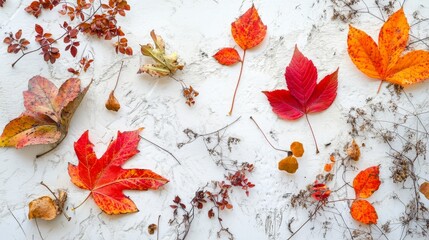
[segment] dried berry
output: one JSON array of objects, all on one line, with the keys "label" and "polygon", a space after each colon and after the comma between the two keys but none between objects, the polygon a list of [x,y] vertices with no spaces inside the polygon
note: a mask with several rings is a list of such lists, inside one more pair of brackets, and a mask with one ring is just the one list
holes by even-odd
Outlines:
[{"label": "dried berry", "polygon": [[354,139],[351,144],[349,146],[347,150],[347,154],[352,160],[357,161],[359,160],[360,156],[360,149],[357,143],[356,143]]}]

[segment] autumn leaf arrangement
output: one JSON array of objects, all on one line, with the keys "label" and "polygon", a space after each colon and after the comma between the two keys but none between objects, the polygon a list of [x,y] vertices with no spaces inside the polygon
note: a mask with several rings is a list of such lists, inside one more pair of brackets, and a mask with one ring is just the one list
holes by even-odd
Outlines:
[{"label": "autumn leaf arrangement", "polygon": [[[118,132],[117,138],[111,141],[105,153],[98,159],[95,153],[87,130],[74,145],[78,161],[77,165],[69,164],[68,171],[72,181],[76,186],[90,192],[84,202],[91,197],[104,213],[111,214],[129,213],[138,211],[136,204],[123,194],[123,190],[156,190],[168,183],[167,179],[147,169],[125,169],[121,166],[138,153],[137,147],[142,129],[128,132]],[[58,88],[46,78],[37,76],[30,79],[28,91],[24,92],[24,105],[26,110],[18,117],[7,124],[0,138],[0,146],[21,148],[28,145],[51,144],[54,150],[65,138],[73,115],[91,85],[81,89],[79,78],[70,78]],[[230,197],[233,189],[242,189],[247,196],[254,185],[246,176],[253,171],[254,165],[247,162],[240,163],[227,157],[226,152],[230,152],[241,140],[235,137],[219,138],[237,120],[214,132],[202,134],[189,129],[184,129],[189,141],[178,144],[178,149],[201,138],[213,162],[225,170],[225,178],[199,187],[190,201],[184,202],[178,195],[172,200],[173,216],[169,223],[175,226],[178,240],[186,238],[197,211],[206,208],[208,218],[217,220],[219,224],[218,235],[225,234],[229,237],[234,236],[222,221],[222,212],[234,208]],[[380,31],[378,45],[364,32],[350,26],[348,41],[348,52],[354,64],[369,77],[404,86],[422,81],[429,77],[427,52],[422,50],[414,51],[402,56],[408,40],[409,26],[402,9],[389,18]],[[65,21],[61,27],[66,32],[58,38],[54,38],[39,25],[35,24],[36,40],[41,47],[27,51],[30,41],[22,37],[22,30],[10,34],[4,40],[8,52],[22,54],[14,64],[29,53],[40,51],[45,60],[53,64],[60,56],[59,49],[55,46],[61,38],[66,45],[65,51],[76,57],[80,44],[76,37],[80,32],[109,40],[116,37],[115,51],[132,56],[132,50],[116,22],[116,15],[124,16],[130,8],[126,1],[111,1],[96,7],[93,1],[78,0],[76,5],[64,5],[61,13],[70,17],[70,22],[81,19],[75,28]],[[282,119],[295,120],[305,116],[314,140],[317,154],[319,150],[314,132],[308,118],[308,114],[323,111],[330,107],[336,98],[338,83],[338,69],[317,82],[317,70],[312,61],[305,57],[296,47],[291,61],[285,72],[287,89],[264,92],[274,112]],[[333,169],[345,166],[343,160],[338,167],[334,153],[325,165],[322,173],[305,191],[291,197],[292,205],[304,204],[310,201],[316,207],[310,215],[309,221],[319,212],[337,202],[347,202],[350,206],[350,213],[353,219],[363,224],[376,225],[378,217],[376,209],[367,199],[380,187],[379,166],[368,167],[357,174],[352,183],[331,191],[329,183],[334,178]],[[221,65],[241,64],[240,71],[229,114],[233,112],[234,104],[243,69],[246,51],[259,45],[265,37],[267,28],[262,22],[254,6],[232,24],[232,37],[243,51],[242,58],[235,48],[223,48],[213,56]],[[155,77],[169,77],[181,84],[183,94],[189,107],[193,105],[198,94],[194,89],[175,77],[176,72],[183,69],[176,54],[166,54],[164,40],[153,31],[150,34],[154,43],[141,46],[142,54],[153,59],[154,63],[143,65],[138,72]],[[66,196],[64,191],[52,192],[54,198],[45,196],[31,201],[29,217],[50,220],[63,213]],[[251,118],[269,143],[274,149],[286,153],[285,157],[278,162],[278,169],[293,174],[298,170],[298,159],[304,155],[303,143],[293,141],[289,150],[279,149],[273,146],[255,120]],[[51,10],[61,3],[56,1],[34,1],[25,10],[37,18],[44,10]],[[114,95],[123,65],[122,63],[115,86],[106,103],[106,108],[115,111],[120,110],[120,105]],[[78,69],[68,68],[70,73],[77,75],[88,69],[94,59],[80,58]],[[359,145],[353,140],[346,152],[349,160],[357,161],[360,157]],[[345,199],[335,199],[335,193],[349,185],[354,189],[354,197]],[[429,182],[425,181],[417,186],[414,180],[414,186],[424,197],[429,198]],[[94,29],[94,21],[104,23],[114,29]],[[293,232],[291,238],[308,222]],[[90,10],[91,14],[83,14],[85,10]]]}]

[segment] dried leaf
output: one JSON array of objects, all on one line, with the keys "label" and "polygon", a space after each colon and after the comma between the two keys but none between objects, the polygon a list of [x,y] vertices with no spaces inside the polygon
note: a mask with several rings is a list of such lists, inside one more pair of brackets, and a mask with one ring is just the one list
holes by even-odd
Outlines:
[{"label": "dried leaf", "polygon": [[374,166],[366,169],[360,172],[355,178],[353,182],[353,187],[355,191],[357,199],[358,198],[367,198],[371,196],[379,187],[381,183],[379,177],[379,166]]},{"label": "dried leaf", "polygon": [[157,229],[157,225],[155,224],[150,224],[148,227],[148,233],[151,235],[153,235]]},{"label": "dried leaf", "polygon": [[114,95],[114,91],[111,91],[110,95],[109,93],[109,97],[106,103],[105,102],[105,107],[109,110],[117,112],[120,108],[120,104]]},{"label": "dried leaf", "polygon": [[236,49],[232,48],[224,48],[220,50],[213,56],[220,64],[224,65],[229,66],[241,61],[241,59]]},{"label": "dried leaf", "polygon": [[295,157],[302,157],[304,153],[304,151],[303,144],[299,142],[296,141],[294,142],[290,145],[290,149]]},{"label": "dried leaf", "polygon": [[360,149],[358,144],[357,144],[354,139],[351,144],[349,146],[347,150],[347,154],[352,160],[357,161],[359,160],[360,156]]},{"label": "dried leaf", "polygon": [[298,163],[296,158],[292,156],[289,156],[281,160],[278,164],[278,168],[279,170],[283,170],[287,172],[292,174],[296,172],[298,168]]},{"label": "dried leaf", "polygon": [[151,57],[157,64],[147,64],[141,67],[138,73],[146,73],[152,76],[156,77],[160,77],[167,76],[174,73],[178,70],[182,70],[184,66],[178,63],[178,57],[176,53],[168,55],[165,52],[165,44],[163,40],[160,36],[155,34],[154,30],[151,31],[151,36],[155,44],[155,49],[151,44],[141,45],[141,53],[145,56]]},{"label": "dried leaf", "polygon": [[325,172],[330,172],[332,170],[333,166],[334,163],[327,163],[329,164],[325,164],[324,169]]},{"label": "dried leaf", "polygon": [[72,182],[77,186],[83,189],[89,190],[96,204],[107,214],[116,214],[136,212],[138,210],[134,202],[123,194],[123,190],[142,190],[157,189],[167,183],[168,180],[148,169],[124,169],[120,167],[138,152],[137,147],[140,139],[139,134],[142,129],[128,132],[118,132],[117,138],[111,142],[106,151],[100,159],[97,158],[93,149],[93,145],[89,139],[87,130],[74,145],[75,151],[79,161],[77,166],[69,163],[68,170]]},{"label": "dried leaf", "polygon": [[329,188],[323,183],[319,183],[316,181],[311,187],[311,194],[312,198],[318,201],[326,201],[330,195],[331,192]]},{"label": "dried leaf", "polygon": [[[67,199],[67,192],[60,189],[58,192],[58,196],[59,197],[55,196],[55,200],[48,196],[44,196],[37,199],[33,200],[29,203],[29,211],[28,218],[31,219],[36,218],[40,218],[46,220],[51,220],[55,218],[59,214],[63,213],[65,203]],[[69,221],[71,218],[64,214],[64,215]]]},{"label": "dried leaf", "polygon": [[254,5],[248,10],[234,22],[231,25],[231,29],[232,35],[236,43],[244,50],[246,50],[254,47],[261,43],[266,36],[267,26],[263,24],[263,23]]},{"label": "dried leaf", "polygon": [[37,199],[33,200],[29,203],[29,212],[28,217],[29,219],[38,218],[45,220],[53,220],[58,214],[58,206],[54,201],[53,199],[47,196],[44,196]]},{"label": "dried leaf", "polygon": [[429,182],[425,182],[421,184],[419,188],[419,190],[428,200],[429,198]]},{"label": "dried leaf", "polygon": [[405,49],[408,41],[410,27],[404,14],[403,7],[391,16],[384,24],[379,33],[378,46],[375,42],[369,35],[362,31],[350,26],[348,37],[348,52],[351,59],[358,69],[371,78],[375,78],[404,86],[422,81],[429,78],[429,52],[421,50],[411,52],[403,56],[401,56]]},{"label": "dried leaf", "polygon": [[90,84],[82,91],[80,89],[80,80],[76,78],[70,78],[58,89],[54,84],[47,79],[40,76],[35,76],[29,80],[29,90],[24,92],[24,105],[27,110],[17,118],[9,122],[6,126],[0,138],[0,147],[12,147],[21,148],[28,145],[45,144],[51,144],[55,143],[58,145],[67,134],[69,125],[73,115],[89,88]]},{"label": "dried leaf", "polygon": [[365,200],[354,200],[350,209],[351,216],[356,220],[362,223],[367,224],[377,224],[378,216],[376,211],[372,204]]}]

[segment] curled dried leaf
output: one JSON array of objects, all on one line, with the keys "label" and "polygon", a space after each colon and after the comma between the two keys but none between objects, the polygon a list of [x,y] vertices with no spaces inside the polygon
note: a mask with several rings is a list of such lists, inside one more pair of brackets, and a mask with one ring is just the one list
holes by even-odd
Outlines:
[{"label": "curled dried leaf", "polygon": [[333,163],[337,162],[336,161],[335,156],[336,155],[332,154],[330,156],[330,161]]},{"label": "curled dried leaf", "polygon": [[429,182],[424,182],[424,183],[420,185],[419,190],[428,200],[429,198]]},{"label": "curled dried leaf", "polygon": [[114,95],[114,91],[111,91],[111,92],[107,101],[105,104],[105,106],[108,110],[117,112],[120,108],[120,104]]},{"label": "curled dried leaf", "polygon": [[281,160],[278,164],[278,169],[281,170],[285,171],[292,174],[296,172],[298,168],[298,163],[296,158],[292,156],[289,156]]},{"label": "curled dried leaf", "polygon": [[155,34],[154,30],[151,31],[151,36],[154,42],[155,46],[154,48],[152,44],[141,45],[141,53],[145,56],[151,57],[156,63],[154,64],[147,64],[141,67],[138,73],[146,73],[152,76],[157,77],[161,77],[170,75],[174,74],[178,70],[182,70],[184,66],[178,63],[178,57],[176,53],[166,54],[165,49],[165,44],[163,40],[160,36]]},{"label": "curled dried leaf", "polygon": [[156,224],[150,224],[148,227],[148,233],[151,235],[153,235],[157,229],[158,228]]},{"label": "curled dried leaf", "polygon": [[29,211],[28,212],[28,219],[39,218],[45,220],[50,220],[55,219],[58,215],[62,213],[64,208],[64,205],[67,199],[67,192],[63,190],[58,190],[58,198],[52,199],[51,197],[45,196],[35,199],[28,204]]},{"label": "curled dried leaf", "polygon": [[304,153],[304,151],[303,144],[299,142],[296,141],[291,144],[290,148],[294,156],[298,157],[302,157]]},{"label": "curled dried leaf", "polygon": [[45,220],[52,220],[56,218],[56,216],[60,214],[61,212],[58,202],[54,201],[51,197],[45,196],[44,196],[30,202],[29,205],[29,209],[28,218],[30,219],[39,218]]},{"label": "curled dried leaf", "polygon": [[347,150],[347,154],[352,160],[357,161],[359,160],[360,156],[360,149],[358,144],[357,144],[354,139],[349,146]]}]

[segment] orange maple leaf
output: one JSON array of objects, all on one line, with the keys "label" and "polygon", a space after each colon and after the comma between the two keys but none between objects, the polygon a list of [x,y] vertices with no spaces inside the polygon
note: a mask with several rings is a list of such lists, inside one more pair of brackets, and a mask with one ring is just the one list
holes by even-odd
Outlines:
[{"label": "orange maple leaf", "polygon": [[77,186],[91,191],[88,197],[92,195],[96,204],[107,214],[112,214],[129,213],[138,211],[137,207],[131,199],[123,194],[122,190],[142,190],[157,189],[167,183],[168,180],[150,170],[144,169],[123,169],[121,166],[138,152],[137,147],[140,139],[139,134],[141,129],[133,131],[118,133],[117,139],[111,142],[107,150],[99,160],[97,158],[93,149],[93,144],[90,142],[87,130],[74,145],[75,151],[79,160],[78,166],[69,163],[68,170],[72,182]]},{"label": "orange maple leaf", "polygon": [[252,48],[260,44],[264,39],[266,35],[267,30],[267,26],[263,23],[260,17],[256,8],[252,5],[246,12],[235,21],[231,25],[231,32],[233,37],[235,41],[243,50],[243,54],[242,59],[235,48],[225,48],[221,49],[213,56],[220,64],[229,66],[241,61],[241,66],[239,75],[233,97],[229,113],[231,116],[233,111],[236,95],[241,78],[243,70],[244,62],[247,50]]},{"label": "orange maple leaf", "polygon": [[410,27],[404,14],[403,7],[392,15],[391,15],[381,28],[378,39],[378,44],[368,35],[363,31],[357,29],[350,25],[348,36],[348,52],[351,59],[358,69],[371,78],[381,79],[379,90],[383,81],[387,81],[394,84],[405,86],[419,82],[429,78],[429,52],[421,50],[412,51],[402,56],[407,44],[409,37],[409,33]]}]

